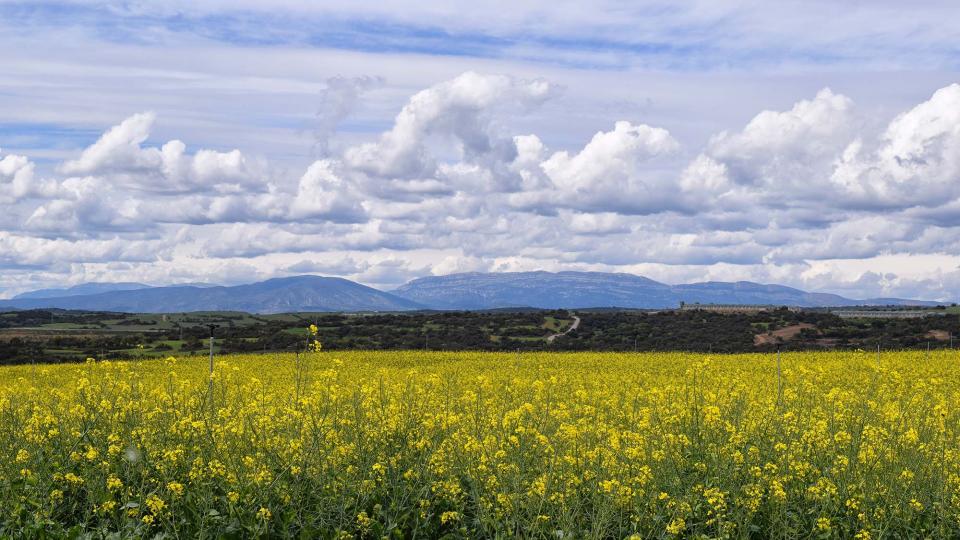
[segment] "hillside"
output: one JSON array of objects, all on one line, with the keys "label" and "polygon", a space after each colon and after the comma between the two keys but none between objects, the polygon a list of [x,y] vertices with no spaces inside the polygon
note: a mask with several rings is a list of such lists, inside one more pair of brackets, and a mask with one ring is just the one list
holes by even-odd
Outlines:
[{"label": "hillside", "polygon": [[819,307],[861,305],[933,305],[937,303],[897,299],[857,300],[832,294],[812,293],[789,287],[748,282],[706,282],[676,285],[669,285],[631,274],[591,272],[468,273],[428,277],[416,279],[392,291],[398,296],[439,309],[486,309],[521,306],[547,309],[601,307],[642,308],[675,308],[681,303],[779,305],[803,307]]},{"label": "hillside", "polygon": [[57,288],[41,289],[20,294],[12,298],[15,299],[35,299],[58,298],[98,294],[107,292],[135,290],[150,288],[151,286],[142,283],[124,282],[117,282],[115,283],[86,283],[66,288]]},{"label": "hillside", "polygon": [[553,273],[540,271],[513,273],[466,273],[416,279],[391,292],[401,297],[439,309],[487,309],[509,307],[532,307],[548,309],[600,307],[652,308],[676,307],[678,303],[667,285],[637,275],[590,272],[565,272]]},{"label": "hillside", "polygon": [[21,298],[0,302],[0,308],[52,308],[128,312],[242,311],[253,313],[272,313],[302,311],[334,312],[339,311],[403,311],[423,308],[420,304],[341,278],[310,276],[273,279],[247,285],[206,287],[190,286],[157,287],[135,290],[103,292],[98,294],[50,298]]},{"label": "hillside", "polygon": [[937,303],[898,299],[856,300],[832,294],[812,293],[789,287],[748,282],[709,282],[669,285],[645,277],[623,273],[538,271],[505,273],[468,273],[418,278],[388,293],[341,278],[306,276],[273,279],[256,283],[234,286],[185,285],[154,287],[132,283],[92,283],[65,289],[48,289],[26,293],[0,303],[0,309],[56,308],[101,311],[168,313],[194,311],[242,311],[252,313],[272,313],[302,311],[330,312],[397,311],[424,309],[451,310],[474,310],[524,308],[558,309],[610,308],[659,309],[676,308],[681,302],[707,304],[743,304],[809,307],[865,305],[933,305]]}]

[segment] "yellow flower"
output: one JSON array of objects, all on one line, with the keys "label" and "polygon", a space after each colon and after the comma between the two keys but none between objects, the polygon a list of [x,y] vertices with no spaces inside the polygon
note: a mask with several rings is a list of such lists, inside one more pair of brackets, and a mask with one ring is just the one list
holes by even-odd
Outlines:
[{"label": "yellow flower", "polygon": [[84,481],[82,478],[71,472],[63,476],[64,480],[73,485],[80,485],[84,483]]},{"label": "yellow flower", "polygon": [[[80,536],[118,527],[148,536],[181,536],[197,530],[179,516],[208,515],[197,506],[204,493],[222,494],[216,507],[225,519],[206,519],[210,536],[222,535],[233,517],[259,522],[261,535],[274,523],[268,505],[279,504],[292,515],[305,510],[298,496],[307,485],[323,500],[361,503],[331,537],[372,535],[386,504],[401,504],[409,518],[465,536],[510,536],[511,532],[572,536],[590,530],[619,531],[639,537],[736,537],[746,529],[759,538],[776,535],[777,515],[808,516],[808,536],[870,538],[874,530],[891,537],[910,537],[922,514],[960,508],[960,457],[951,429],[960,419],[960,383],[951,352],[889,352],[877,371],[873,355],[838,351],[783,354],[781,395],[770,391],[776,368],[766,352],[705,358],[693,353],[455,353],[343,351],[320,360],[295,363],[291,354],[220,355],[210,395],[207,359],[185,357],[172,366],[169,360],[36,366],[0,366],[0,446],[7,449],[8,466],[0,474],[0,508],[34,508],[38,522],[60,522],[75,514],[85,516]],[[15,530],[23,515],[0,511],[0,530]],[[928,463],[943,464],[944,478],[929,474]],[[930,501],[944,489],[943,509]],[[594,329],[587,314],[583,329]],[[512,338],[505,327],[501,344]]]},{"label": "yellow flower", "polygon": [[153,514],[160,514],[166,507],[166,502],[155,494],[151,494],[146,498],[145,503],[150,510]]},{"label": "yellow flower", "polygon": [[123,483],[120,479],[113,475],[110,475],[107,479],[106,484],[107,488],[112,491],[116,491],[123,488]]},{"label": "yellow flower", "polygon": [[672,535],[678,535],[685,530],[686,526],[685,520],[681,517],[676,517],[669,523],[666,529],[667,532]]}]

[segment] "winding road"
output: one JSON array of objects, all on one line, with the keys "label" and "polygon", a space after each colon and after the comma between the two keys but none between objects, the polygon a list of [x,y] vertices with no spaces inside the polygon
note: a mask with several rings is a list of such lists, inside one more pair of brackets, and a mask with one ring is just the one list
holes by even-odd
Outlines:
[{"label": "winding road", "polygon": [[569,328],[562,332],[551,335],[547,337],[547,342],[551,343],[558,337],[563,336],[578,328],[581,319],[577,316],[573,316],[574,321]]}]

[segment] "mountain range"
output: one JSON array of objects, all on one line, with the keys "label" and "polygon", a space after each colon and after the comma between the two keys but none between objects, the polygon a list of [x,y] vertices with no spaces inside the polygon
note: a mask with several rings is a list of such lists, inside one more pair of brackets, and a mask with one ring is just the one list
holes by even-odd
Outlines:
[{"label": "mountain range", "polygon": [[86,283],[66,288],[56,288],[42,289],[23,293],[13,297],[14,300],[38,298],[43,299],[91,295],[105,292],[118,291],[134,290],[150,288],[147,284],[128,282],[106,283],[94,283]]},{"label": "mountain range", "polygon": [[240,311],[255,313],[273,313],[303,311],[327,312],[352,311],[404,311],[422,309],[420,304],[342,278],[311,276],[299,276],[288,278],[277,278],[251,284],[232,286],[209,286],[187,285],[133,289],[122,288],[85,295],[50,297],[44,295],[0,301],[0,308],[55,308],[98,311],[139,312]]},{"label": "mountain range", "polygon": [[125,312],[241,311],[256,313],[272,313],[302,311],[333,312],[437,310],[476,310],[525,307],[550,309],[565,308],[675,308],[681,303],[777,305],[816,307],[863,305],[935,305],[939,303],[895,298],[858,300],[827,293],[812,293],[789,287],[748,282],[706,282],[670,285],[632,274],[591,272],[539,272],[465,273],[415,279],[392,291],[382,291],[341,278],[312,276],[278,278],[245,285],[221,286],[198,284],[157,287],[136,283],[89,283],[67,288],[38,290],[0,301],[0,309],[52,308]]}]

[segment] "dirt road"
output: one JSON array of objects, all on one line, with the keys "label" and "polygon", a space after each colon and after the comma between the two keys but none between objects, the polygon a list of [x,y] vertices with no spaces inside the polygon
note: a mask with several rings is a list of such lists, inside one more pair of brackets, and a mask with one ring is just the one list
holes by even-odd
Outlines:
[{"label": "dirt road", "polygon": [[551,343],[558,337],[563,336],[578,328],[580,322],[580,318],[576,316],[573,316],[574,321],[569,328],[562,332],[551,335],[547,337],[547,342]]}]

